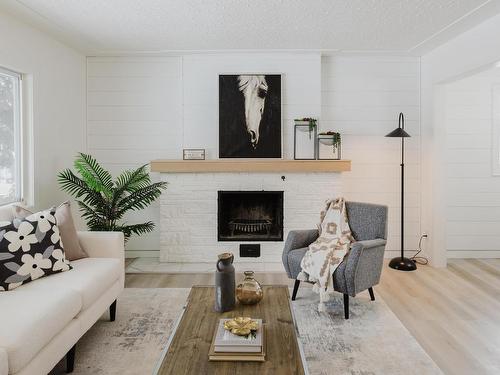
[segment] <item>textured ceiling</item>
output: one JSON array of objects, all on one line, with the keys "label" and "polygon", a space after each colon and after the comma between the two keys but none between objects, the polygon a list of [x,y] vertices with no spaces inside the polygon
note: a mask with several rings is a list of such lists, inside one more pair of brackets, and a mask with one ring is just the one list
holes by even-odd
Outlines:
[{"label": "textured ceiling", "polygon": [[[343,50],[348,51],[409,51],[449,27],[471,16],[491,1],[477,0],[213,0],[1,0],[10,5],[8,11],[19,11],[22,6],[22,16],[37,26],[47,29],[79,48],[95,52],[127,51],[131,52],[150,51],[239,49],[244,50],[285,49]],[[474,19],[476,23],[492,15],[485,14]]]}]

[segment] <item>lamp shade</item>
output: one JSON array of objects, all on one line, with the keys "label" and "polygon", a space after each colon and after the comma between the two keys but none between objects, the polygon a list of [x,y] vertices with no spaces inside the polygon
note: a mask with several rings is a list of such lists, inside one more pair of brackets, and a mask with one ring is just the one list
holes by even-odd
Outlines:
[{"label": "lamp shade", "polygon": [[385,137],[395,137],[402,138],[411,137],[405,130],[400,127],[397,128],[386,135]]}]

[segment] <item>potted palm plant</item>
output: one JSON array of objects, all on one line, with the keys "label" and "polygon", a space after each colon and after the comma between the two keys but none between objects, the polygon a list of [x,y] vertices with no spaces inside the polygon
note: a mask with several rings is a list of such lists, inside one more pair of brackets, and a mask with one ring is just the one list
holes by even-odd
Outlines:
[{"label": "potted palm plant", "polygon": [[167,182],[159,182],[151,183],[150,177],[145,165],[133,170],[123,171],[114,181],[110,172],[103,168],[96,159],[89,155],[83,153],[79,153],[74,163],[74,167],[79,177],[70,169],[66,169],[58,174],[58,180],[62,189],[75,197],[90,231],[123,231],[126,242],[133,235],[139,235],[150,232],[154,229],[155,225],[152,221],[134,224],[129,224],[122,221],[125,214],[129,212],[144,209],[157,199],[166,188]]}]

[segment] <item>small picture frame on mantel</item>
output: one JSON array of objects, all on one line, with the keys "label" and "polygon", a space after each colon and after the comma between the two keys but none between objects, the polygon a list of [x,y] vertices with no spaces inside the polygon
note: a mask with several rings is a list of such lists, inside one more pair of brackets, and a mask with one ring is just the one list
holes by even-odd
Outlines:
[{"label": "small picture frame on mantel", "polygon": [[205,149],[183,149],[183,160],[205,160]]}]

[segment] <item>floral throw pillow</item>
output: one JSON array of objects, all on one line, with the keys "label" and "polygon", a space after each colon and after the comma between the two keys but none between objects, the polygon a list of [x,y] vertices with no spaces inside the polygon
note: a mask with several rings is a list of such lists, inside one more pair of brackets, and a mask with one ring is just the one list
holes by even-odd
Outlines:
[{"label": "floral throw pillow", "polygon": [[0,222],[0,291],[11,290],[21,285],[45,276],[69,270],[71,266],[66,259],[55,217],[55,209],[50,209],[32,214],[23,219],[15,219],[12,223]]}]

